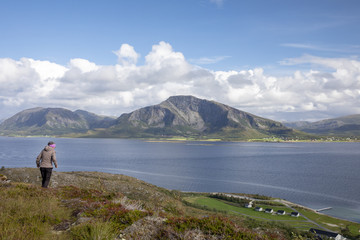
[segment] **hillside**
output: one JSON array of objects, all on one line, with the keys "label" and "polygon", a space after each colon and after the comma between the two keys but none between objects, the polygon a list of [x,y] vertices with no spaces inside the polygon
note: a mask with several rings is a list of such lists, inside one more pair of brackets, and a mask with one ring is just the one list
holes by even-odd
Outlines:
[{"label": "hillside", "polygon": [[[295,219],[289,216],[268,215],[244,208],[242,201],[238,202],[239,198],[227,197],[223,194],[211,195],[203,193],[185,193],[163,189],[131,177],[122,175],[96,172],[54,172],[51,181],[50,189],[41,189],[39,170],[34,168],[0,168],[0,199],[1,203],[0,222],[0,239],[85,239],[216,239],[313,239],[313,235],[309,234],[308,229],[316,225],[315,220],[326,226],[326,222],[354,229],[359,229],[360,225],[319,215],[305,209],[298,209],[304,214],[311,218],[312,222],[304,222],[304,218]],[[283,204],[264,196],[252,195],[245,195],[250,198],[256,198],[264,204],[273,204],[272,208],[280,207],[285,208]],[[351,236],[356,236],[356,232],[347,232]],[[246,215],[240,212],[246,210]],[[264,217],[258,218],[259,213]]]},{"label": "hillside", "polygon": [[108,136],[129,137],[169,137],[178,136],[190,138],[217,138],[225,140],[239,139],[262,138],[271,136],[286,137],[293,137],[301,134],[290,129],[278,122],[253,115],[214,101],[210,101],[196,98],[192,96],[174,96],[159,104],[139,109],[130,113],[121,115],[117,120],[117,124],[107,130]]},{"label": "hillside", "polygon": [[328,119],[314,122],[308,122],[304,121],[300,122],[289,122],[283,124],[289,127],[305,132],[312,134],[338,136],[346,137],[347,136],[360,136],[360,114],[355,115],[351,115],[332,119]]},{"label": "hillside", "polygon": [[108,117],[104,117],[96,115],[95,114],[80,110],[73,112],[69,110],[61,108],[33,108],[22,111],[7,119],[0,124],[0,135],[19,135],[23,136],[44,135],[56,135],[60,136],[66,134],[73,134],[86,133],[89,129],[108,127],[114,123],[114,119]]}]

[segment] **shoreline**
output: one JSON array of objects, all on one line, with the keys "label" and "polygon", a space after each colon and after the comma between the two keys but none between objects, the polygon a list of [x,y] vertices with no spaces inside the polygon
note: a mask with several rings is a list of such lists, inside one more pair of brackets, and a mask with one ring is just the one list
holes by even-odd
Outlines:
[{"label": "shoreline", "polygon": [[311,211],[316,214],[317,214],[340,220],[342,221],[346,221],[357,224],[360,224],[360,219],[359,222],[358,222],[351,220],[326,214],[322,212],[320,212],[315,209],[308,207],[307,206],[292,202],[284,199],[271,197],[263,195],[267,197],[271,198],[268,200],[263,200],[249,197],[246,195],[251,195],[253,194],[239,193],[234,193],[214,192],[204,192],[186,191],[182,191],[180,192],[187,193],[210,194],[222,194],[226,196],[231,196],[236,198],[247,199],[253,201],[272,201],[281,203],[289,207],[294,207]]},{"label": "shoreline", "polygon": [[[15,135],[0,135],[0,137],[19,138],[58,138],[81,139],[113,139],[134,140],[138,140],[148,142],[167,142],[171,143],[182,142],[202,142],[213,143],[217,142],[249,143],[255,142],[264,143],[360,143],[360,139],[352,140],[354,139],[344,140],[322,140],[318,139],[300,140],[284,140],[277,138],[271,139],[273,138],[263,139],[248,139],[230,140],[226,140],[214,138],[204,139],[198,139],[177,137],[163,138],[135,138],[107,137],[77,136],[79,137],[69,136],[59,136],[53,135],[55,136],[45,135],[31,135],[27,136]],[[346,137],[336,137],[324,136],[318,138],[348,138]]]}]

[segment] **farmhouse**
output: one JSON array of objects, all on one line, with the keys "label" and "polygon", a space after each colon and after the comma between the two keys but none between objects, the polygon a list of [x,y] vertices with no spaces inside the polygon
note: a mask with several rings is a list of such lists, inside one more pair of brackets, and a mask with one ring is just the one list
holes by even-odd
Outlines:
[{"label": "farmhouse", "polygon": [[260,211],[258,212],[263,211],[263,208],[261,207],[257,207],[256,206],[255,211]]},{"label": "farmhouse", "polygon": [[253,207],[252,202],[248,202],[250,203],[246,203],[245,206],[247,208],[252,208]]},{"label": "farmhouse", "polygon": [[323,239],[320,237],[326,237],[330,239],[341,240],[345,240],[346,238],[339,234],[338,233],[330,232],[322,230],[311,228],[309,231],[314,234],[321,239]]},{"label": "farmhouse", "polygon": [[265,213],[273,213],[273,209],[267,208],[266,210],[265,208]]},{"label": "farmhouse", "polygon": [[299,212],[292,212],[291,215],[293,217],[299,217],[300,216]]},{"label": "farmhouse", "polygon": [[283,210],[278,210],[277,213],[279,215],[285,215],[287,213]]}]

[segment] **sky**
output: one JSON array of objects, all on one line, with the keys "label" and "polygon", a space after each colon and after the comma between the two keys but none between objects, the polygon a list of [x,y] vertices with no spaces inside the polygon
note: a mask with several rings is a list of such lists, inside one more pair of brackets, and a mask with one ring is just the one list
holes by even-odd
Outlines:
[{"label": "sky", "polygon": [[84,1],[54,0],[1,0],[0,5],[0,119],[5,119],[25,109],[36,107],[59,107],[71,110],[83,109],[100,115],[119,116],[145,106],[158,104],[173,95],[192,95],[199,98],[213,100],[259,116],[279,121],[313,121],[360,113],[360,1],[356,0],[159,0],[90,0]]}]

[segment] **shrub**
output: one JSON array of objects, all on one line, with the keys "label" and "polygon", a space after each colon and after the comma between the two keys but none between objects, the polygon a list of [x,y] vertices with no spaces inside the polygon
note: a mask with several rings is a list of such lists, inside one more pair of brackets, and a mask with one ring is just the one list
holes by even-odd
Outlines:
[{"label": "shrub", "polygon": [[79,225],[76,226],[71,229],[70,233],[72,237],[72,239],[77,240],[112,240],[116,238],[118,234],[115,232],[113,227],[111,223],[103,222],[97,222],[93,223],[87,223]]}]

